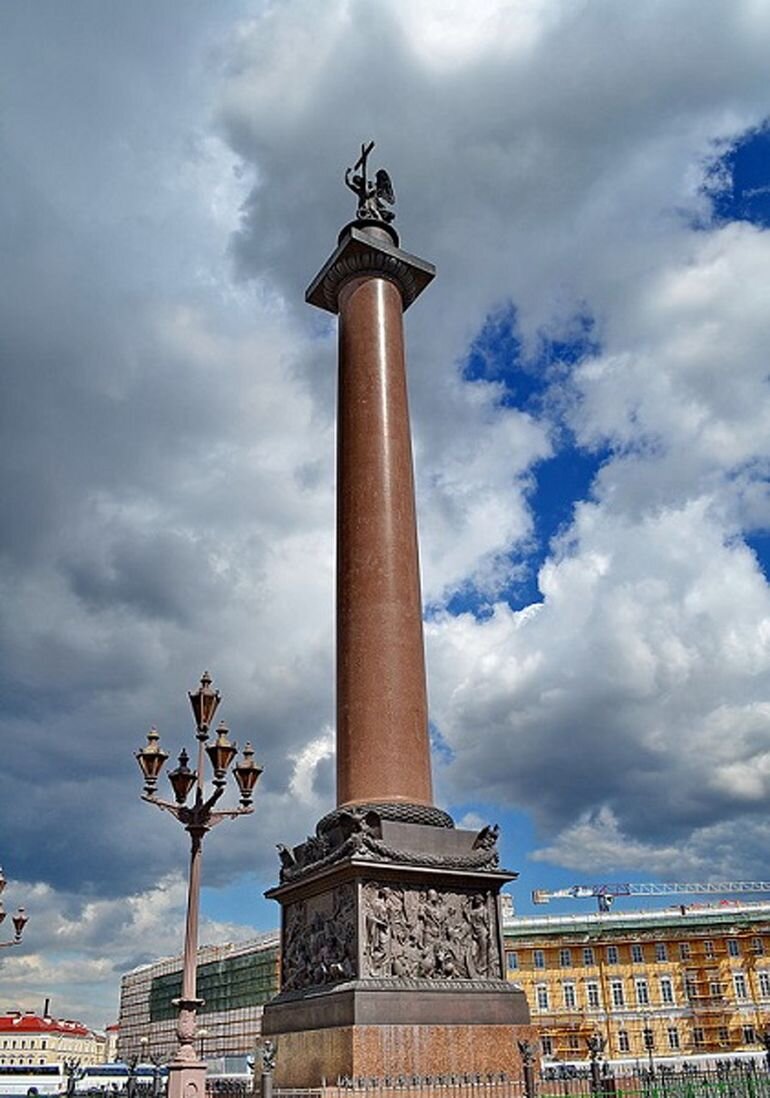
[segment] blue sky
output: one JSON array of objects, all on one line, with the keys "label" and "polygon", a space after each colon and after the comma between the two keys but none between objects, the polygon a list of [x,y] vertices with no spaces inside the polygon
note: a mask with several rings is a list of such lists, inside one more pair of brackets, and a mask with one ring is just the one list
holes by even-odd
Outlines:
[{"label": "blue sky", "polygon": [[730,144],[727,150],[716,160],[712,175],[715,184],[709,191],[713,221],[719,223],[734,221],[745,221],[764,228],[770,227],[770,125],[766,122],[751,129]]},{"label": "blue sky", "polygon": [[298,843],[333,802],[333,646],[334,328],[304,306],[304,290],[352,213],[341,175],[365,137],[394,178],[403,246],[437,264],[438,277],[406,316],[437,799],[462,820],[501,823],[503,861],[522,875],[513,892],[522,911],[532,888],[596,880],[770,877],[770,608],[768,151],[770,14],[748,0],[715,0],[708,20],[694,0],[648,6],[483,0],[473,3],[344,0],[129,6],[83,0],[75,20],[52,0],[7,11],[0,42],[4,120],[0,224],[8,244],[0,308],[4,481],[0,634],[9,750],[0,783],[7,907],[23,901],[32,914],[24,949],[3,951],[0,984],[6,1005],[28,1010],[52,993],[59,1012],[100,1025],[115,1019],[120,973],[147,958],[179,949],[184,905],[185,835],[141,801],[133,754],[153,722],[171,753],[192,741],[185,693],[208,666],[225,696],[223,712],[238,743],[250,738],[265,769],[253,818],[216,829],[205,849],[204,940],[242,937],[276,923],[276,908],[259,897],[276,880],[276,842]]}]

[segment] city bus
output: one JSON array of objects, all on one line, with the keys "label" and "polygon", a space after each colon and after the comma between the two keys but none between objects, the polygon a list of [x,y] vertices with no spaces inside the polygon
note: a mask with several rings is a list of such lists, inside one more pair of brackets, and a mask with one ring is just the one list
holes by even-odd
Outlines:
[{"label": "city bus", "polygon": [[[121,1061],[96,1065],[91,1065],[80,1069],[75,1085],[75,1093],[81,1095],[99,1093],[104,1094],[125,1091],[129,1076],[129,1066]],[[134,1074],[138,1085],[144,1090],[150,1090],[156,1077],[165,1078],[168,1070],[164,1067],[160,1068],[150,1064],[140,1064],[135,1067]]]},{"label": "city bus", "polygon": [[44,1095],[58,1095],[66,1090],[66,1079],[62,1063],[42,1064],[8,1064],[0,1063],[0,1097],[34,1094]]}]

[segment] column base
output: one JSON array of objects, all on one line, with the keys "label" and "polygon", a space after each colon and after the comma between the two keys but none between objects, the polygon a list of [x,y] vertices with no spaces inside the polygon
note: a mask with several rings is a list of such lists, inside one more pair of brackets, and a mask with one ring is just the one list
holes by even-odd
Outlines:
[{"label": "column base", "polygon": [[167,1098],[205,1098],[206,1063],[202,1061],[172,1061],[168,1066],[168,1079]]},{"label": "column base", "polygon": [[505,1074],[510,1078],[522,1078],[522,1066],[518,1040],[537,1041],[537,1031],[529,1024],[512,1025],[476,1024],[457,1025],[392,1023],[385,1025],[352,1025],[303,1030],[273,1036],[277,1046],[275,1085],[284,1088],[313,1088],[324,1084],[335,1085],[339,1078],[396,1079],[400,1077]]},{"label": "column base", "polygon": [[398,1077],[502,1073],[518,1078],[522,1072],[518,1040],[537,1040],[523,991],[501,982],[487,990],[437,990],[409,987],[397,990],[374,990],[355,986],[266,1005],[263,1017],[263,1034],[276,1042],[277,1050],[275,1081],[278,1087],[319,1087],[324,1081],[333,1086],[339,1077],[394,1078]]},{"label": "column base", "polygon": [[450,817],[420,805],[421,822],[400,815],[392,804],[335,810],[320,822],[316,837],[282,854],[282,883],[268,893],[282,904],[282,992],[263,1007],[262,1034],[276,1043],[275,1084],[283,1088],[317,1088],[324,1083],[334,1086],[339,1078],[374,1080],[482,1076],[520,1078],[522,1064],[518,1043],[536,1038],[523,990],[506,980],[499,897],[500,887],[517,875],[499,868],[496,846],[497,828],[485,827],[477,832],[454,828]]}]

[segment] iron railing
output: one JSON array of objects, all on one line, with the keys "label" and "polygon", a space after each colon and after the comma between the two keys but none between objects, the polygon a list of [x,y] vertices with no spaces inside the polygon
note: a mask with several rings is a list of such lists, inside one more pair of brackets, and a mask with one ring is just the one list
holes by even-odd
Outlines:
[{"label": "iron railing", "polygon": [[[272,1098],[770,1098],[770,1074],[764,1065],[726,1060],[707,1068],[689,1066],[686,1062],[675,1067],[613,1068],[603,1063],[593,1066],[545,1065],[540,1074],[533,1072],[517,1078],[504,1073],[370,1078],[342,1078],[315,1088],[272,1088]],[[208,1098],[267,1098],[258,1083],[255,1087],[241,1080],[218,1080],[216,1087],[207,1088]]]}]

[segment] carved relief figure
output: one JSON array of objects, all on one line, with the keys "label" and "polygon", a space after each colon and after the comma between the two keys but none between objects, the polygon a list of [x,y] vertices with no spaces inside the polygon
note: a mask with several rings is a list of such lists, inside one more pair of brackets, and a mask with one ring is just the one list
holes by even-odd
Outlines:
[{"label": "carved relief figure", "polygon": [[302,986],[302,974],[308,970],[309,958],[307,932],[307,913],[305,901],[300,901],[287,907],[284,916],[284,938],[282,956],[282,985],[285,990],[292,990]]},{"label": "carved relief figure", "polygon": [[489,975],[491,938],[490,929],[490,918],[487,904],[483,895],[477,894],[472,897],[467,916],[470,925],[471,937],[468,953],[468,965],[470,977],[484,977]]},{"label": "carved relief figure", "polygon": [[282,989],[287,992],[320,985],[352,977],[356,971],[355,899],[352,887],[346,884],[315,901],[315,909],[310,912],[307,901],[300,901],[285,908],[282,968]]},{"label": "carved relief figure", "polygon": [[390,942],[389,925],[390,921],[385,889],[379,889],[376,894],[372,896],[367,907],[365,917],[366,934],[365,951],[369,964],[369,971],[374,975],[381,975],[385,973],[389,959],[389,946]]},{"label": "carved relief figure", "polygon": [[501,971],[495,943],[496,939],[495,900],[490,892],[441,891],[371,883],[365,886],[363,892],[364,934],[364,976],[454,980],[500,977]]}]

